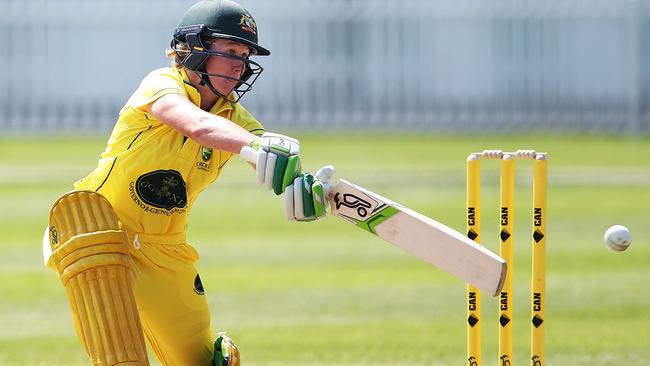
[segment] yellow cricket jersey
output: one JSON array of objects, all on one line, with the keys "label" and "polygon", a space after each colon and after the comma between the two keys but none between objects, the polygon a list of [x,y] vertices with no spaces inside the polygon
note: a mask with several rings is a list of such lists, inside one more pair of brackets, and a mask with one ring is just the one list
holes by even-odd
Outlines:
[{"label": "yellow cricket jersey", "polygon": [[[191,85],[184,70],[175,68],[162,68],[152,72],[145,78],[120,112],[119,117],[95,170],[74,184],[75,189],[95,190],[107,198],[128,230],[145,235],[174,237],[176,242],[183,242],[188,213],[200,192],[216,179],[232,154],[202,146],[141,109],[162,96],[171,93],[184,95],[196,105],[200,107],[200,95],[197,89]],[[233,103],[220,98],[209,112],[226,118],[254,134],[260,135],[264,132],[261,124],[245,109],[238,103]]]}]

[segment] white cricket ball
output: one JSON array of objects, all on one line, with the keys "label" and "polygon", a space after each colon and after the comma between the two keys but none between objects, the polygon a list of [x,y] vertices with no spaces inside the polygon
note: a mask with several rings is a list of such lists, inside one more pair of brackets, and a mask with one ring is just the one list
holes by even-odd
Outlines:
[{"label": "white cricket ball", "polygon": [[611,250],[618,251],[623,251],[627,249],[631,243],[632,240],[630,231],[624,226],[620,225],[614,225],[609,228],[605,233],[604,238],[605,243]]}]

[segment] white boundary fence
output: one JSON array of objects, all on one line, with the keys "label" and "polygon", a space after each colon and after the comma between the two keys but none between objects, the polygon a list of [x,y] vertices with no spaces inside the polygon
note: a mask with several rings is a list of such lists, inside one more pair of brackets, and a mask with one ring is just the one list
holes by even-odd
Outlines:
[{"label": "white boundary fence", "polygon": [[[648,27],[650,0],[272,0],[240,0],[257,18],[262,44],[272,50],[272,57],[258,59],[266,69],[253,90],[241,102],[268,126],[326,129],[363,128],[395,130],[419,129],[472,132],[583,130],[611,132],[644,133],[650,132],[649,95],[650,88]],[[104,131],[111,129],[118,111],[144,75],[151,70],[168,64],[163,51],[182,12],[195,1],[149,0],[0,0],[0,30],[5,48],[0,54],[0,132],[5,133]]]}]

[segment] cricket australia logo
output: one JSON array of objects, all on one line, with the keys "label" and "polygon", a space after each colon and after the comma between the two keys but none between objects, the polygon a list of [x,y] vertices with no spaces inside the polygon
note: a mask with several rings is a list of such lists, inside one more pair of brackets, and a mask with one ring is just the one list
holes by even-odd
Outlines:
[{"label": "cricket australia logo", "polygon": [[169,211],[175,208],[185,208],[187,204],[187,196],[185,183],[180,173],[174,170],[158,170],[143,175],[138,178],[135,185],[135,189],[138,196],[143,202],[151,206]]},{"label": "cricket australia logo", "polygon": [[205,162],[209,161],[211,157],[213,152],[212,148],[206,147],[202,147],[202,158],[204,162]]},{"label": "cricket australia logo", "polygon": [[202,147],[201,150],[201,160],[197,161],[195,165],[198,169],[209,173],[211,165],[210,160],[212,156],[213,152],[212,148],[206,147]]},{"label": "cricket australia logo", "polygon": [[248,14],[244,14],[241,18],[239,24],[240,25],[242,30],[249,32],[256,35],[257,31],[256,24],[252,17]]}]

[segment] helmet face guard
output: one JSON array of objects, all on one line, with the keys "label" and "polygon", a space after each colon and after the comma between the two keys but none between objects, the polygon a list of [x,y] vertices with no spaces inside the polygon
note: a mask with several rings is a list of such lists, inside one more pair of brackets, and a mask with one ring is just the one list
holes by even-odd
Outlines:
[{"label": "helmet face guard", "polygon": [[[206,33],[207,28],[203,25],[184,27],[177,30],[171,43],[171,48],[177,52],[178,61],[186,68],[198,74],[201,78],[201,85],[207,85],[213,93],[225,99],[228,99],[236,103],[243,97],[243,95],[251,90],[253,85],[263,70],[262,66],[256,62],[252,61],[248,57],[244,58],[234,55],[211,50],[208,48],[202,40],[202,34]],[[220,74],[208,73],[205,66],[210,56],[215,56],[223,58],[230,62],[241,63],[242,72],[239,79]],[[209,76],[217,77],[233,81],[237,83],[231,92],[235,93],[234,99],[217,91],[209,80]],[[188,50],[178,48],[178,43],[183,41],[188,45]],[[230,39],[223,37],[216,37],[216,39]],[[186,53],[186,55],[180,56],[181,53]]]}]

